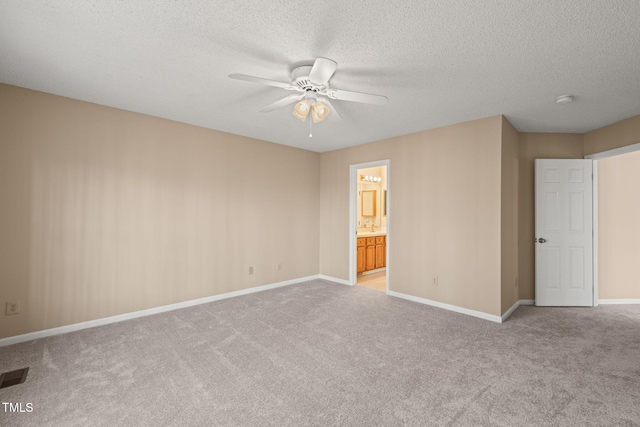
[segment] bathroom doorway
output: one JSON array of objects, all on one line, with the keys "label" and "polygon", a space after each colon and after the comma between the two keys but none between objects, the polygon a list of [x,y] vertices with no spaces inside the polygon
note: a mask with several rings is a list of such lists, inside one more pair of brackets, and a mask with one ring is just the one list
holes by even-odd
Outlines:
[{"label": "bathroom doorway", "polygon": [[389,160],[350,165],[350,234],[350,284],[365,287],[387,293],[389,289],[388,273],[389,267],[389,202],[390,198],[389,181]]}]

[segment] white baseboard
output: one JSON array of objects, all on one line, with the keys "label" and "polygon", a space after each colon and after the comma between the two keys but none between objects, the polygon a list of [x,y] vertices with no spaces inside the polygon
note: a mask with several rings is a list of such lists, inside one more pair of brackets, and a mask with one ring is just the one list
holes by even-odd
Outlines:
[{"label": "white baseboard", "polygon": [[610,305],[617,304],[640,304],[640,299],[599,299],[598,302],[600,304],[612,304]]},{"label": "white baseboard", "polygon": [[504,322],[519,306],[524,305],[530,305],[528,306],[534,305],[535,301],[536,300],[517,300],[501,317],[501,322]]},{"label": "white baseboard", "polygon": [[440,308],[459,313],[464,314],[498,323],[502,323],[502,318],[496,315],[492,315],[482,312],[464,308],[444,303],[397,292],[393,291],[388,291],[388,295],[408,300],[415,302]]},{"label": "white baseboard", "polygon": [[505,321],[506,321],[507,318],[521,305],[519,300],[518,299],[501,317],[501,323]]},{"label": "white baseboard", "polygon": [[345,285],[352,286],[352,284],[347,280],[335,278],[333,277],[320,274],[316,277],[320,279],[329,281],[334,282]]},{"label": "white baseboard", "polygon": [[[104,318],[29,333],[0,339],[0,347],[80,330],[122,321],[151,315],[179,309],[207,303],[290,285],[317,279],[321,279],[349,286],[353,285],[347,280],[341,279],[319,274],[241,290],[177,303]],[[512,314],[519,305],[533,305],[535,300],[519,300],[501,317],[440,302],[392,291],[388,291],[387,295],[404,299],[491,321],[501,323]],[[600,300],[600,304],[640,304],[640,299],[611,299],[609,300]]]},{"label": "white baseboard", "polygon": [[[315,279],[322,278],[319,274],[265,285],[222,294],[162,306],[104,318],[38,331],[6,338],[0,339],[0,347],[15,344],[32,340],[80,330],[122,321],[151,315],[193,306],[221,300],[290,285]],[[325,280],[338,281],[338,279],[328,278]]]}]

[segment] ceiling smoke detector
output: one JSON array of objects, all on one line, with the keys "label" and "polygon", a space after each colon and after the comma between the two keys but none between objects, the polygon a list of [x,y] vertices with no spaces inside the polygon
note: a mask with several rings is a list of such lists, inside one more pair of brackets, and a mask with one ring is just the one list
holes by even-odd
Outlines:
[{"label": "ceiling smoke detector", "polygon": [[557,103],[558,104],[567,104],[572,102],[573,100],[573,96],[571,95],[564,95],[557,97],[556,101]]}]

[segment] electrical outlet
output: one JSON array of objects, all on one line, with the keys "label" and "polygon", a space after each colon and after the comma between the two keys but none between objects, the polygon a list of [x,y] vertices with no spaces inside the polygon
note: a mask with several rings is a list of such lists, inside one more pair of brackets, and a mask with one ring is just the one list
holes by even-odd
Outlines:
[{"label": "electrical outlet", "polygon": [[434,276],[432,281],[432,285],[435,286],[439,286],[439,280],[438,276]]},{"label": "electrical outlet", "polygon": [[6,302],[6,315],[20,314],[20,302],[21,301],[17,300],[15,301],[10,301]]},{"label": "electrical outlet", "polygon": [[249,275],[252,275],[253,273],[253,267],[249,267],[248,272]]},{"label": "electrical outlet", "polygon": [[278,271],[281,271],[282,269],[282,263],[278,263],[276,268],[277,268]]}]

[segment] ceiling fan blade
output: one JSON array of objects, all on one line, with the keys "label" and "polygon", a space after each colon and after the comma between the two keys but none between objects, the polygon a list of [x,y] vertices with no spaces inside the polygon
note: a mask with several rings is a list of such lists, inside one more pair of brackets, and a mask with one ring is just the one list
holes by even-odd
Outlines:
[{"label": "ceiling fan blade", "polygon": [[327,117],[328,120],[342,120],[342,118],[336,109],[331,103],[328,99],[322,97],[321,102],[325,103],[330,109],[332,113],[330,113]]},{"label": "ceiling fan blade", "polygon": [[309,80],[313,83],[320,85],[325,85],[333,75],[336,69],[338,64],[334,61],[330,59],[321,57],[316,60],[309,74]]},{"label": "ceiling fan blade", "polygon": [[326,96],[332,99],[356,102],[373,104],[382,105],[387,103],[388,99],[386,96],[356,92],[336,89],[330,89],[326,91]]},{"label": "ceiling fan blade", "polygon": [[268,79],[241,74],[234,73],[227,76],[233,79],[241,80],[281,88],[289,90],[296,90],[297,88],[292,86],[290,83],[286,83]]},{"label": "ceiling fan blade", "polygon": [[301,100],[305,97],[305,93],[301,95],[290,95],[286,97],[264,107],[259,110],[261,112],[270,112],[274,110],[285,106]]}]

